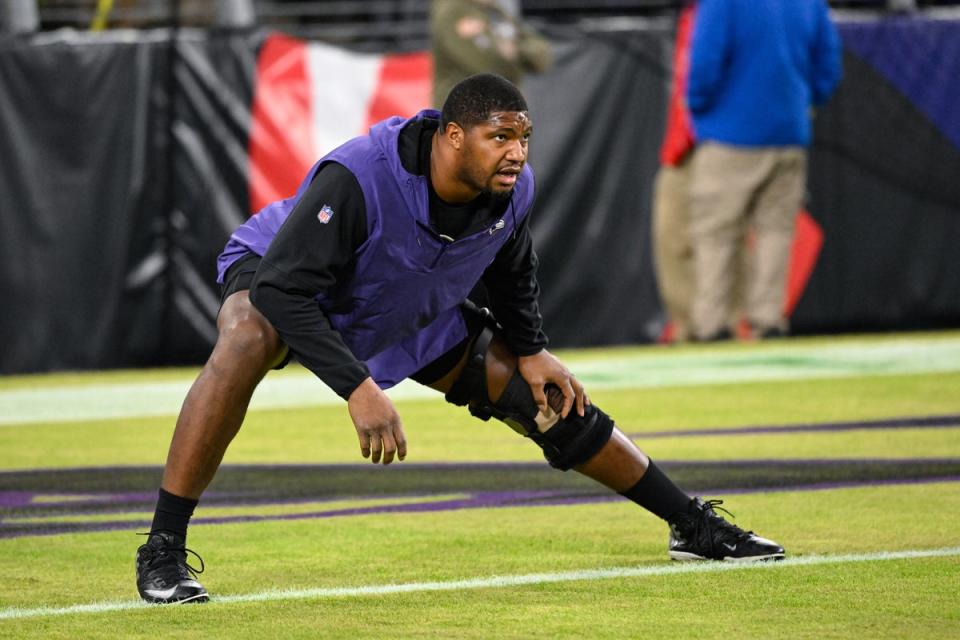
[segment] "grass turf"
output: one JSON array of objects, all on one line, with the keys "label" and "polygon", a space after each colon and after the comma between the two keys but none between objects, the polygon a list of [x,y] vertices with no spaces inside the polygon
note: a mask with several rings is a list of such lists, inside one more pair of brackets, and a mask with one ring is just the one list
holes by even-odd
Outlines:
[{"label": "grass turf", "polygon": [[[277,638],[433,637],[498,638],[559,637],[848,638],[950,638],[960,636],[960,611],[955,588],[960,580],[960,559],[953,557],[774,568],[770,570],[654,576],[458,591],[217,604],[0,620],[0,638],[198,637]],[[340,587],[627,566],[666,566],[664,524],[624,500],[606,503],[468,510],[193,526],[190,541],[210,565],[203,582],[216,597],[295,588]],[[627,432],[848,420],[960,413],[960,373],[932,373],[638,389],[598,390],[592,396]],[[958,482],[935,483],[732,495],[727,502],[738,523],[782,542],[792,556],[960,547],[955,515],[960,509]],[[0,610],[135,599],[132,554],[140,539],[129,530],[0,539]],[[960,457],[958,428],[651,438],[638,440],[655,458],[666,459]],[[83,466],[162,465],[172,428],[172,417],[0,426],[0,470]],[[359,462],[354,433],[342,406],[253,412],[227,456],[227,463]],[[411,443],[411,461],[539,460],[539,453],[498,423],[481,424],[438,400],[398,402]],[[99,376],[68,375],[49,378],[53,386],[102,382]],[[44,375],[0,381],[2,388],[44,385]],[[251,512],[254,508],[201,506],[196,515]],[[155,373],[106,374],[107,380],[154,379]],[[763,346],[726,345],[722,350],[762,352]],[[795,346],[831,344],[820,339],[789,341]],[[162,380],[186,375],[181,371],[160,372]]]},{"label": "grass turf", "polygon": [[[807,380],[657,389],[604,390],[591,396],[628,433],[659,430],[814,422],[960,413],[960,372],[904,376],[869,376],[837,380]],[[131,464],[163,464],[173,429],[173,416],[0,427],[0,469],[14,469]],[[362,462],[354,430],[344,406],[321,407],[251,412],[224,460],[228,463]],[[396,402],[410,446],[409,461],[538,460],[538,450],[498,422],[478,422],[461,409],[445,404],[438,396],[437,400]],[[810,435],[809,455],[839,456],[852,455],[875,456],[900,455],[895,433],[890,444],[851,433]],[[663,442],[638,438],[638,442],[653,455],[670,458],[690,455],[722,457],[719,441],[699,448],[700,438]],[[928,442],[917,456],[938,456],[940,437],[952,438],[955,452],[958,435],[941,430],[926,437],[922,432],[901,432]],[[778,451],[793,455],[783,447],[783,435],[766,436],[770,446],[756,455],[779,458]],[[740,439],[730,438],[734,455],[741,449]]]},{"label": "grass turf", "polygon": [[[912,637],[948,637],[959,628],[954,586],[960,578],[960,558],[948,558],[794,567],[765,571],[630,578],[457,592],[219,604],[203,607],[168,608],[0,621],[0,631],[16,637],[42,629],[46,638],[71,633],[76,637],[136,636],[141,628],[161,625],[161,637],[178,629],[201,633],[214,629],[219,637],[252,637],[251,628],[275,637],[360,637],[383,633],[411,637],[434,634],[461,637],[553,637],[580,634],[590,637],[633,637],[628,628],[666,636],[694,628],[699,637],[720,637],[735,631],[742,637],[856,636],[865,629],[880,637],[896,637],[913,624]],[[201,550],[210,567],[204,581],[213,594],[223,596],[267,590],[464,579],[474,577],[665,563],[665,527],[625,502],[607,504],[468,511],[449,514],[366,516],[344,520],[194,527],[190,545]],[[742,495],[727,501],[738,521],[785,543],[791,555],[857,553],[960,545],[960,537],[950,533],[960,501],[955,483]],[[67,605],[82,602],[131,599],[132,593],[131,533],[26,538],[0,541],[0,573],[18,590],[0,599],[3,606]],[[83,579],[83,593],[65,589],[64,566]]]}]

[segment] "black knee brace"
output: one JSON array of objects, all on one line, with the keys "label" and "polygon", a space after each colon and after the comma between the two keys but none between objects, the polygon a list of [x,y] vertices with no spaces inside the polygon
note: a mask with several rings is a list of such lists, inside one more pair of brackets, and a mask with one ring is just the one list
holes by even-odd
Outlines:
[{"label": "black knee brace", "polygon": [[615,423],[606,414],[594,406],[586,407],[584,417],[579,416],[574,409],[564,418],[538,422],[539,411],[528,384],[516,369],[496,404],[490,401],[486,383],[485,355],[494,332],[490,326],[484,328],[473,345],[464,370],[446,395],[447,401],[460,406],[467,405],[472,415],[486,421],[493,416],[539,445],[550,465],[564,471],[587,461],[599,452],[610,438]]}]

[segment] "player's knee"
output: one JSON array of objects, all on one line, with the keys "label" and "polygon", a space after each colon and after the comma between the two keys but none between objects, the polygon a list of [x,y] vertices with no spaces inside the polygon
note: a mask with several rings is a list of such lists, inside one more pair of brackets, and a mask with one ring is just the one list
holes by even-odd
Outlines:
[{"label": "player's knee", "polygon": [[280,358],[285,348],[276,331],[264,317],[248,302],[234,308],[229,315],[221,318],[217,343],[214,351],[227,355],[233,360],[242,360],[247,366],[266,367]]},{"label": "player's knee", "polygon": [[503,391],[495,394],[497,402],[491,401],[485,360],[489,353],[487,347],[489,339],[481,342],[479,351],[475,346],[458,380],[454,382],[446,397],[449,402],[462,406],[466,405],[474,416],[484,420],[494,416],[522,435],[531,439],[542,449],[548,462],[557,469],[566,470],[589,461],[609,441],[614,425],[613,421],[595,406],[587,406],[583,417],[572,411],[564,419],[551,410],[548,416],[540,412],[528,384],[515,368],[508,374],[506,382],[496,381]]},{"label": "player's knee", "polygon": [[490,413],[536,443],[543,451],[545,457],[552,467],[564,470],[586,463],[598,453],[610,439],[614,426],[612,419],[594,405],[587,405],[582,417],[572,409],[564,419],[551,410],[546,414],[540,412],[535,403],[530,387],[516,370],[497,402],[490,404]]}]

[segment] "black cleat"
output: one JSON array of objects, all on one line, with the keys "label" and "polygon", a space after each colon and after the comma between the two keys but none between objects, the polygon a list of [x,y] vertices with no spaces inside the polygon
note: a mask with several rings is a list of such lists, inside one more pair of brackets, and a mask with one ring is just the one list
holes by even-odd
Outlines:
[{"label": "black cleat", "polygon": [[[153,532],[148,534],[147,542],[138,548],[136,559],[137,587],[141,598],[148,602],[162,604],[196,602],[205,602],[209,600],[207,590],[194,578],[205,569],[203,561],[194,551],[185,548],[185,537],[166,532]],[[187,553],[193,554],[200,562],[200,568],[196,569],[187,563]]]},{"label": "black cleat", "polygon": [[778,560],[784,559],[785,553],[784,548],[772,541],[758,536],[750,531],[745,531],[727,521],[715,512],[715,508],[722,504],[723,500],[714,500],[704,501],[699,496],[690,502],[686,513],[676,513],[668,519],[670,528],[669,547],[668,552],[671,559],[681,561],[704,560],[717,560],[733,562],[744,562]]}]

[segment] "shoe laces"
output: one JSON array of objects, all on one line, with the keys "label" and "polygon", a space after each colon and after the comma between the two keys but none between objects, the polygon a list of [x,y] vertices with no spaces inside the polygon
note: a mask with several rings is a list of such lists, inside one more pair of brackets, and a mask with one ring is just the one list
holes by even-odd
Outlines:
[{"label": "shoe laces", "polygon": [[694,539],[706,541],[709,545],[712,555],[716,550],[716,544],[721,543],[733,543],[738,544],[749,539],[753,535],[753,531],[745,531],[717,514],[717,510],[724,512],[732,518],[736,518],[733,513],[722,507],[723,500],[716,499],[703,501],[702,512],[693,518],[694,532],[693,530]]},{"label": "shoe laces", "polygon": [[[195,578],[204,572],[205,564],[202,558],[194,551],[186,547],[179,548],[165,544],[161,546],[149,546],[151,532],[137,534],[148,536],[148,542],[138,547],[138,552],[145,549],[148,553],[146,564],[150,572],[166,579],[186,577]],[[189,564],[187,554],[192,554],[200,563],[199,569]],[[166,562],[168,558],[172,558],[174,562]]]}]

